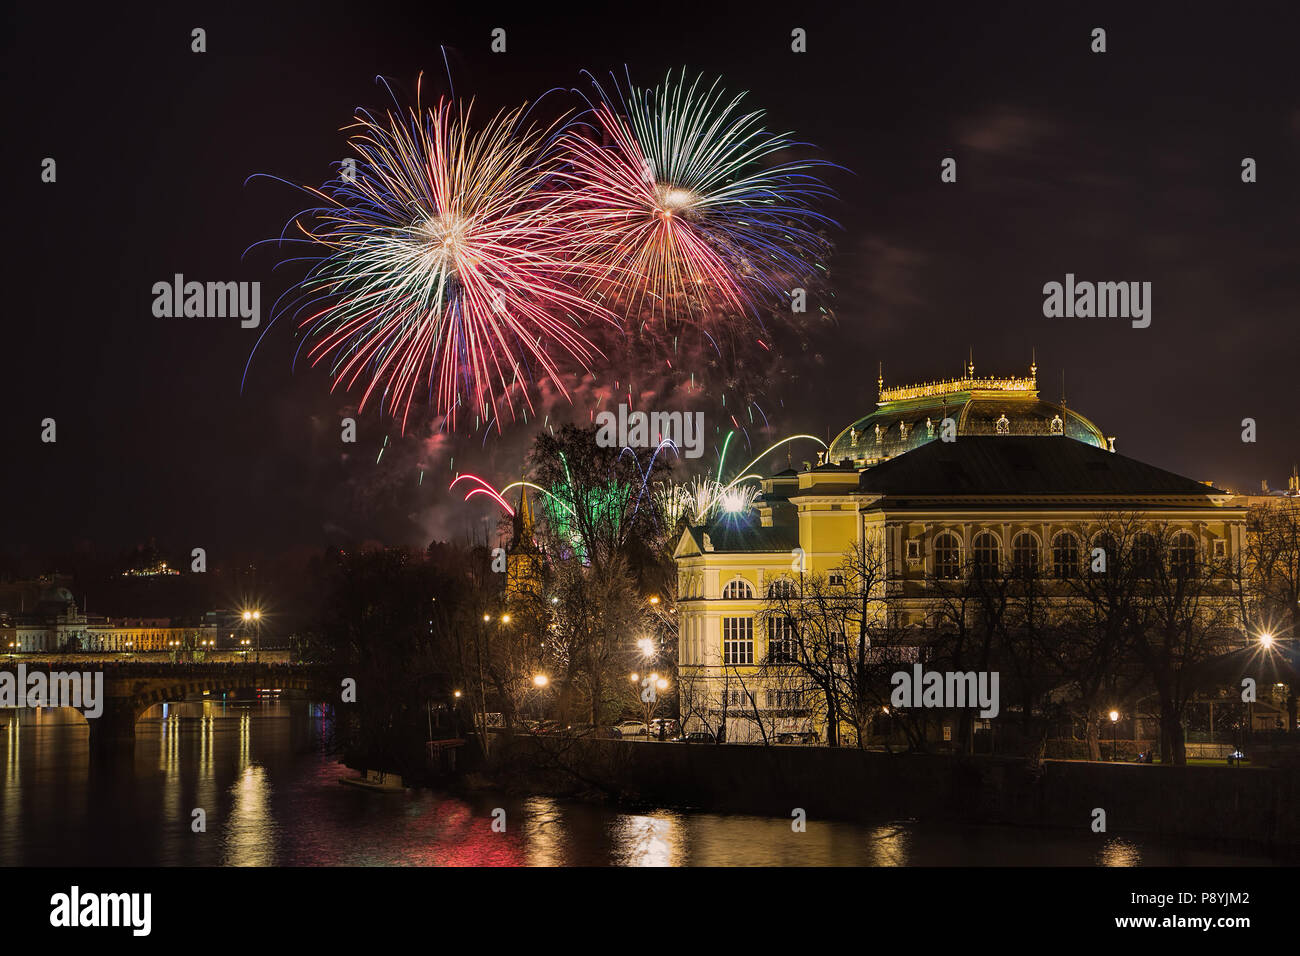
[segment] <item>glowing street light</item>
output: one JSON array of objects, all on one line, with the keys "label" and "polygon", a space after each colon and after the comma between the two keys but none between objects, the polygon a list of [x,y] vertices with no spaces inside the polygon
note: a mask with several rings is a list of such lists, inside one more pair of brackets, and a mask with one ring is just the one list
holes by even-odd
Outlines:
[{"label": "glowing street light", "polygon": [[1275,639],[1274,635],[1270,632],[1264,632],[1259,635],[1259,642],[1263,648],[1267,649],[1271,648],[1274,643]]},{"label": "glowing street light", "polygon": [[547,686],[549,682],[549,678],[544,674],[538,674],[533,677],[533,684],[539,688],[543,688]]},{"label": "glowing street light", "polygon": [[1112,723],[1112,761],[1115,761],[1117,750],[1117,725],[1120,715],[1118,711],[1112,709],[1109,713],[1109,717]]}]

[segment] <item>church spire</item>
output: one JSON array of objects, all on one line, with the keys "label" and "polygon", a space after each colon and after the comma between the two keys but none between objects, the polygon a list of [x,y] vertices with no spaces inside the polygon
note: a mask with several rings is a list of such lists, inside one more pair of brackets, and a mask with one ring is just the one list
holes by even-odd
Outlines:
[{"label": "church spire", "polygon": [[530,501],[527,492],[527,484],[521,484],[521,494],[518,512],[520,516],[520,540],[531,543],[534,537],[534,517]]}]

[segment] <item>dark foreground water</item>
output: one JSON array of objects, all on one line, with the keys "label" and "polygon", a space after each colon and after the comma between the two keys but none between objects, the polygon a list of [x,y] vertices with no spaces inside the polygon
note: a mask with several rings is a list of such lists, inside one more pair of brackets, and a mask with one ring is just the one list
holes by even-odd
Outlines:
[{"label": "dark foreground water", "polygon": [[[423,790],[384,795],[341,786],[337,778],[350,773],[319,750],[320,719],[313,707],[302,702],[233,703],[197,702],[156,707],[139,721],[134,750],[91,768],[86,725],[79,715],[64,711],[0,711],[0,844],[0,865],[311,865],[714,865],[741,866],[787,865],[1224,865],[1273,863],[1268,856],[1088,833],[1068,834],[995,827],[940,828],[899,821],[873,825],[809,821],[805,833],[793,833],[788,819],[663,810],[636,813],[556,800],[479,794],[467,799]],[[206,833],[191,832],[192,810],[206,811]],[[492,814],[504,808],[507,832],[492,832]]]}]

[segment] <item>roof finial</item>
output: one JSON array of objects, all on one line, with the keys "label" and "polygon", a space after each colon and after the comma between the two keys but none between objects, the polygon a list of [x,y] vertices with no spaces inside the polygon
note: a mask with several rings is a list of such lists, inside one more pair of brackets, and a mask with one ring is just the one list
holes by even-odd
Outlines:
[{"label": "roof finial", "polygon": [[973,346],[970,347],[967,369],[968,377],[973,378],[975,369],[973,358]]},{"label": "roof finial", "polygon": [[1063,407],[1066,403],[1065,372],[1066,370],[1062,369],[1061,376],[1061,403]]},{"label": "roof finial", "polygon": [[1036,382],[1037,365],[1036,362],[1036,347],[1031,349],[1031,368],[1030,366],[1031,378]]},{"label": "roof finial", "polygon": [[880,361],[878,368],[878,398],[883,389],[883,361]]}]

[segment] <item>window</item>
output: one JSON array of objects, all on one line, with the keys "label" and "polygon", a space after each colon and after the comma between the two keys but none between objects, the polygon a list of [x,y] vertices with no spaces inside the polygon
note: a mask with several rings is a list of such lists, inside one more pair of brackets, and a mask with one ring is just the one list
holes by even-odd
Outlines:
[{"label": "window", "polygon": [[1072,532],[1059,532],[1053,540],[1052,556],[1053,564],[1053,576],[1058,579],[1067,579],[1077,576],[1079,571],[1080,557],[1079,540]]},{"label": "window", "polygon": [[789,690],[770,690],[766,692],[766,701],[768,709],[793,710],[799,710],[804,707],[803,690],[791,689]]},{"label": "window", "polygon": [[986,531],[977,535],[973,542],[974,570],[976,575],[985,578],[994,578],[998,576],[1000,571],[1000,545],[995,535]]},{"label": "window", "polygon": [[723,644],[723,663],[729,665],[748,665],[754,662],[753,618],[722,618]]},{"label": "window", "polygon": [[1112,573],[1118,554],[1118,546],[1113,536],[1106,532],[1102,532],[1093,539],[1092,550],[1096,551],[1100,550],[1101,554],[1095,557],[1090,553],[1088,557],[1089,569],[1096,567],[1096,572],[1103,575]]},{"label": "window", "polygon": [[1217,559],[1227,558],[1227,541],[1224,539],[1216,539],[1213,543],[1213,556]]},{"label": "window", "polygon": [[795,597],[796,589],[794,582],[787,578],[781,578],[772,582],[768,588],[768,597],[774,599],[789,599]]},{"label": "window", "polygon": [[906,544],[906,556],[909,561],[919,561],[921,556],[919,540],[913,539],[909,539]]},{"label": "window", "polygon": [[1150,578],[1155,571],[1157,559],[1157,544],[1154,534],[1142,532],[1136,535],[1134,539],[1132,558],[1134,569],[1138,575],[1144,578]]},{"label": "window", "polygon": [[752,599],[754,595],[751,586],[745,580],[737,578],[726,585],[721,596],[725,599]]},{"label": "window", "polygon": [[1013,554],[1013,567],[1016,575],[1022,577],[1031,577],[1037,574],[1039,566],[1038,540],[1032,533],[1022,531],[1014,537],[1012,546]]},{"label": "window", "polygon": [[1196,539],[1188,532],[1178,532],[1172,539],[1169,553],[1170,567],[1171,571],[1178,575],[1190,574],[1195,568],[1197,555]]},{"label": "window", "polygon": [[795,660],[795,638],[794,623],[788,616],[769,617],[767,621],[768,639],[768,660],[775,663],[786,663]]},{"label": "window", "polygon": [[949,580],[961,578],[961,546],[956,536],[948,532],[944,532],[936,537],[934,544],[935,556],[935,578]]},{"label": "window", "polygon": [[841,572],[830,572],[828,575],[828,584],[832,587],[845,587],[845,575]]}]

